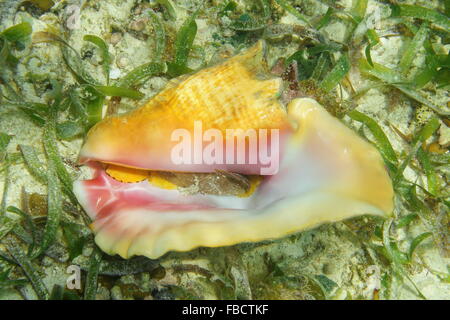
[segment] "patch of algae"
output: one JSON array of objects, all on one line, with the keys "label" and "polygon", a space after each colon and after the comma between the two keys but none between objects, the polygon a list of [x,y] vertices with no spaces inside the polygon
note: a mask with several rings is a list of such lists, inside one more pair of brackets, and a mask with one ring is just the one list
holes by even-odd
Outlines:
[{"label": "patch of algae", "polygon": [[[201,248],[185,253],[169,253],[160,259],[161,266],[155,271],[116,276],[112,279],[103,274],[99,280],[98,299],[168,299],[177,298],[220,299],[249,298],[275,299],[377,299],[388,262],[375,255],[366,243],[373,240],[367,237],[376,224],[372,218],[362,217],[357,219],[323,226],[278,240],[220,248]],[[79,1],[55,1],[55,10],[40,12],[21,7],[16,11],[2,7],[2,29],[22,21],[31,22],[34,31],[64,30],[68,42],[87,57],[96,49],[82,40],[85,34],[95,34],[105,39],[113,58],[111,78],[118,78],[139,65],[151,60],[154,46],[145,10],[149,4],[160,11],[165,11],[153,1],[147,2],[132,0],[118,1],[108,0],[83,2],[79,23],[75,30],[63,27],[68,18],[66,9],[69,4],[81,6]],[[373,117],[386,133],[396,151],[400,154],[407,146],[387,122],[406,134],[414,132],[422,115],[416,113],[416,104],[407,98],[395,96],[391,90],[384,88],[374,88],[357,101],[357,109]],[[247,41],[260,36],[257,31],[249,36],[226,26],[228,22],[226,15],[218,21],[205,14],[197,18],[198,32],[194,45],[203,48],[205,62],[213,59],[219,47],[232,52],[240,46],[239,41]],[[428,269],[444,273],[450,261],[441,257],[433,245],[424,245],[417,250],[420,261],[411,265],[409,272],[413,281],[427,298],[446,299],[450,298],[450,288]],[[28,53],[27,63],[19,68],[20,77],[32,73],[38,78],[49,77],[63,81],[66,85],[75,84],[74,79],[62,65],[62,58],[56,45],[50,44],[36,44]],[[0,131],[14,136],[7,151],[14,152],[19,144],[36,146],[42,155],[41,130],[22,117],[7,110],[1,110]],[[20,206],[20,195],[23,186],[30,193],[46,194],[46,188],[34,179],[22,163],[11,167],[10,178],[12,182],[8,195],[8,205]],[[382,38],[381,45],[372,51],[372,60],[394,67],[405,44],[400,37]],[[165,26],[169,41],[166,56],[170,57],[174,35],[191,11],[203,1],[182,0],[173,1],[177,20],[166,21]],[[65,287],[67,259],[62,262],[46,257],[38,267],[44,282],[50,289],[55,283]],[[323,15],[329,2],[340,8],[351,8],[352,1],[295,1],[290,2],[311,15]],[[298,43],[282,42],[271,45],[268,59],[271,66],[281,56],[288,56],[297,50]],[[67,163],[75,163],[82,142],[80,138],[59,144],[59,151]],[[393,281],[391,299],[417,299],[414,290],[405,282]],[[153,77],[140,89],[148,98],[158,92],[169,80],[164,77]],[[333,41],[344,41],[346,34],[344,22],[336,21],[327,26],[324,31]],[[28,284],[21,292],[22,296],[13,290],[0,290],[0,299],[37,298]],[[348,76],[355,88],[362,88],[370,83],[353,69]],[[277,9],[278,22],[284,24],[298,24],[296,17]],[[397,235],[399,241],[408,239],[425,231],[419,226],[414,226],[407,233],[399,231]],[[96,58],[87,58],[94,75],[102,80],[102,65]],[[386,11],[383,1],[368,0],[368,10],[373,13],[376,8]],[[446,103],[447,93],[439,91],[429,97],[437,103]],[[31,97],[35,89],[30,81],[22,85],[22,95]],[[135,102],[122,98],[121,112],[135,107]],[[371,133],[345,117],[344,120],[371,138]],[[93,248],[85,248],[82,255],[76,261],[86,261]],[[409,1],[407,3],[436,6],[438,1]],[[89,172],[84,168],[76,168],[77,177],[89,177]],[[413,169],[407,168],[405,175],[412,180],[419,178]],[[237,1],[241,12],[249,7],[249,2]],[[211,1],[207,10],[214,11],[214,6],[220,6],[222,1]],[[144,21],[144,28],[139,27],[139,21]],[[0,191],[5,181],[0,179]],[[200,62],[194,60],[192,68]]]}]

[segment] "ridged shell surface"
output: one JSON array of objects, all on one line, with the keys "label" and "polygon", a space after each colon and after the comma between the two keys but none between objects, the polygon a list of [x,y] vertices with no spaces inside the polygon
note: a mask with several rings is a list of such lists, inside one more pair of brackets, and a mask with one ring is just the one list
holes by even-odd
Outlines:
[{"label": "ridged shell surface", "polygon": [[[82,162],[94,160],[153,170],[212,172],[217,169],[235,171],[225,166],[199,166],[194,170],[171,165],[170,153],[174,145],[170,135],[177,129],[185,129],[193,133],[195,121],[201,121],[203,130],[214,128],[225,132],[226,129],[272,129],[289,130],[290,126],[284,106],[279,103],[278,98],[282,83],[281,79],[268,76],[266,65],[263,55],[264,49],[263,42],[258,42],[254,47],[215,66],[204,69],[194,74],[171,80],[163,91],[158,94],[141,107],[129,113],[105,119],[92,128],[81,151],[80,156]],[[243,173],[258,173],[249,171]]]}]

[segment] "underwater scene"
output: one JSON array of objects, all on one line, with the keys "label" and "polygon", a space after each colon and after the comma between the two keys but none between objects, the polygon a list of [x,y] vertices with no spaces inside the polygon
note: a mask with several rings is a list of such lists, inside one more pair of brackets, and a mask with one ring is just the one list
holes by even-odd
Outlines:
[{"label": "underwater scene", "polygon": [[[0,0],[0,300],[450,300],[450,97],[450,0]],[[189,306],[185,314],[202,314]]]}]

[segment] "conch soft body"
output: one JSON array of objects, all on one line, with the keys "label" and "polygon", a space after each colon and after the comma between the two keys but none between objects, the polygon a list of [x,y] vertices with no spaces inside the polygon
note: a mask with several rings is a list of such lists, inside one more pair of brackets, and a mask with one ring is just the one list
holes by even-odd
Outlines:
[{"label": "conch soft body", "polygon": [[[96,235],[96,242],[102,250],[110,254],[118,254],[124,258],[140,254],[155,259],[170,251],[187,251],[200,246],[215,247],[277,238],[325,223],[365,214],[388,216],[393,208],[393,189],[381,157],[376,149],[331,115],[314,100],[307,98],[296,98],[285,108],[278,100],[282,83],[280,79],[267,76],[262,42],[258,42],[254,47],[217,65],[173,81],[161,92],[142,107],[130,113],[108,118],[97,124],[89,133],[80,155],[81,162],[89,164],[94,170],[94,179],[74,182],[74,191],[80,203],[93,220],[92,227]],[[200,120],[205,128],[214,128],[224,132],[228,129],[279,129],[279,167],[273,172],[269,172],[244,196],[208,194],[186,194],[163,179],[155,179],[153,173],[157,171],[214,173],[218,170],[249,175],[260,175],[264,164],[258,161],[252,164],[174,164],[171,157],[174,143],[170,138],[173,131],[182,127],[189,132],[194,132],[194,122]],[[274,137],[269,137],[266,142],[274,144]]]}]

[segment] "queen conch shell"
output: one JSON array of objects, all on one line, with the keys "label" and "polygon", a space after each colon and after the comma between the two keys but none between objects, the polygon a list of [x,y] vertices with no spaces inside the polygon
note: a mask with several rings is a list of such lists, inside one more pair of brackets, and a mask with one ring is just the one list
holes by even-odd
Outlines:
[{"label": "queen conch shell", "polygon": [[[128,114],[105,119],[92,129],[80,154],[81,161],[90,165],[94,171],[94,179],[74,182],[74,191],[80,203],[94,221],[92,225],[99,248],[110,254],[118,254],[125,259],[138,254],[156,259],[169,251],[187,251],[200,246],[215,247],[277,238],[325,223],[365,214],[388,216],[393,210],[393,189],[381,157],[376,149],[331,115],[314,100],[307,98],[293,99],[286,109],[277,99],[282,80],[267,78],[263,56],[263,45],[260,41],[252,48],[222,63],[172,82],[161,92],[142,107]],[[200,119],[205,127],[223,130],[230,128],[255,129],[280,129],[280,165],[275,174],[269,174],[245,197],[198,193],[188,194],[146,177],[146,171],[214,172],[218,169],[244,174],[259,174],[260,162],[253,166],[239,165],[196,164],[180,166],[172,164],[170,157],[170,135],[172,130],[179,128],[193,129],[192,122]],[[118,175],[111,176],[104,170],[105,164],[119,166]],[[118,182],[120,173],[132,180],[136,176],[136,183]]]}]

